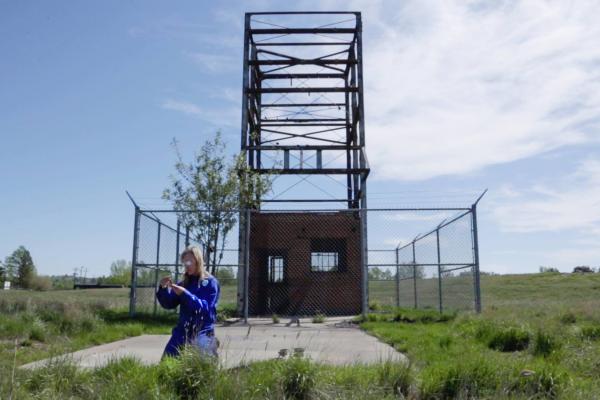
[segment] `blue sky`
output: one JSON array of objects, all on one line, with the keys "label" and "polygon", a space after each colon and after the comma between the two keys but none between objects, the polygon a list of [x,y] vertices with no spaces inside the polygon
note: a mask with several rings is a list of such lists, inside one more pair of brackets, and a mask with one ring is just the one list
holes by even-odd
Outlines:
[{"label": "blue sky", "polygon": [[[369,185],[371,207],[428,204],[469,203],[483,188],[490,188],[479,209],[482,270],[504,273],[535,272],[541,264],[567,271],[580,264],[600,266],[600,48],[599,1],[564,2],[300,1],[293,10],[356,10],[364,13],[366,141],[372,172]],[[171,174],[175,157],[168,143],[176,136],[188,156],[217,129],[222,130],[232,153],[238,150],[241,90],[241,61],[244,12],[289,9],[284,2],[265,1],[243,2],[20,2],[0,1],[0,258],[5,257],[21,244],[29,248],[41,274],[64,274],[83,264],[91,275],[107,274],[111,260],[131,257],[133,210],[124,192],[127,188],[143,205],[156,206]]]}]

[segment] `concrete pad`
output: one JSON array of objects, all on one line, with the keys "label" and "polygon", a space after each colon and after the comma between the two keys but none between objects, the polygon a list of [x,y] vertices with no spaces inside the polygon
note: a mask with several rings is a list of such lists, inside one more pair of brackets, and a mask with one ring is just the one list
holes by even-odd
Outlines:
[{"label": "concrete pad", "polygon": [[[106,365],[110,360],[125,357],[133,357],[138,359],[143,363],[149,365],[159,363],[163,350],[171,335],[141,335],[81,350],[63,355],[56,358],[67,358],[71,359],[80,366],[86,368],[91,368],[100,367]],[[44,365],[49,359],[45,359],[26,364],[20,367],[26,369],[39,367]]]},{"label": "concrete pad", "polygon": [[[328,318],[326,323],[314,324],[307,320],[300,320],[300,326],[285,321],[274,325],[270,319],[250,319],[248,325],[240,322],[225,326],[216,327],[215,332],[220,342],[219,359],[224,368],[230,368],[255,361],[279,358],[279,351],[286,348],[288,354],[293,354],[296,348],[303,348],[304,356],[320,363],[340,365],[360,363],[374,363],[387,360],[405,362],[407,358],[388,345],[367,334],[360,329],[347,322],[347,318]],[[106,364],[109,360],[126,356],[138,358],[144,364],[158,364],[164,348],[170,336],[166,335],[142,335],[78,351],[64,356],[70,357],[82,367],[98,367]],[[22,366],[22,368],[33,368],[44,365],[45,359]]]}]

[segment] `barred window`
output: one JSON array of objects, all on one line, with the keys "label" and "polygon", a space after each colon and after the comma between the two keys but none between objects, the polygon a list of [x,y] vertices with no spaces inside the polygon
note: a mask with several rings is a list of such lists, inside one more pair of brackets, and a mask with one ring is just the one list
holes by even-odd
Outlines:
[{"label": "barred window", "polygon": [[268,281],[271,283],[283,282],[284,274],[284,258],[281,256],[268,256]]},{"label": "barred window", "polygon": [[339,254],[336,252],[311,252],[311,271],[316,272],[323,272],[338,271],[339,265]]}]

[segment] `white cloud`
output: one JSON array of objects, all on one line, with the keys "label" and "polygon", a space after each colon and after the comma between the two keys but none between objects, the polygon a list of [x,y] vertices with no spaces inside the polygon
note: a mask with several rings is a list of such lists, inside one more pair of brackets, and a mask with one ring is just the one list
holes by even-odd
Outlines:
[{"label": "white cloud", "polygon": [[407,212],[400,212],[390,216],[390,220],[400,221],[413,222],[432,221],[432,227],[443,222],[448,219],[452,215],[457,213],[455,212],[441,212],[431,213],[415,212],[411,213]]},{"label": "white cloud", "polygon": [[239,62],[237,58],[230,54],[224,54],[222,49],[214,52],[190,52],[186,53],[193,61],[204,69],[214,73],[235,71],[239,69]]},{"label": "white cloud", "polygon": [[503,231],[510,232],[541,232],[545,231],[578,230],[598,238],[600,233],[600,161],[590,159],[580,163],[576,171],[561,178],[554,177],[553,182],[533,185],[532,189],[520,190],[511,189],[510,196],[500,196],[491,200],[493,207],[492,215]]},{"label": "white cloud", "polygon": [[200,107],[192,103],[187,102],[168,99],[162,103],[162,108],[169,110],[179,111],[185,114],[202,117],[206,114]]},{"label": "white cloud", "polygon": [[193,103],[185,101],[170,99],[166,99],[161,105],[162,109],[177,111],[191,116],[196,117],[220,127],[225,126],[237,126],[239,119],[239,109],[235,107],[221,107],[217,109],[205,109]]},{"label": "white cloud", "polygon": [[520,2],[445,2],[416,0],[404,2],[355,2],[350,6],[363,10],[365,37],[365,96],[367,149],[375,177],[408,180],[420,180],[442,175],[471,173],[489,165],[522,159],[565,146],[599,140],[592,132],[600,127],[600,25],[597,20],[600,5],[599,1],[559,2],[534,1]]}]

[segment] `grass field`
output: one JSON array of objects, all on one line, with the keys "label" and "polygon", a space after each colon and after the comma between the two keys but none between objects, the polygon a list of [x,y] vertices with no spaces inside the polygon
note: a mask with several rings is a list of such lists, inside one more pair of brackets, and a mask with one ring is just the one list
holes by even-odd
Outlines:
[{"label": "grass field", "polygon": [[[456,276],[454,277],[444,277],[442,281],[442,293],[443,307],[448,309],[469,310],[474,310],[474,291],[473,278],[470,276]],[[397,288],[395,280],[387,281],[369,281],[369,301],[371,304],[386,305],[396,305]],[[417,279],[417,303],[419,308],[439,308],[439,283],[437,278],[429,278],[427,279]],[[410,308],[414,307],[414,281],[410,279],[399,281],[399,293],[400,307]]]},{"label": "grass field", "polygon": [[[234,398],[355,398],[360,399],[405,398],[419,399],[490,398],[540,399],[544,398],[577,399],[600,399],[600,274],[583,275],[536,274],[532,275],[482,277],[483,313],[440,314],[435,311],[416,311],[408,309],[391,309],[386,313],[371,314],[360,324],[363,328],[406,353],[411,361],[410,366],[387,364],[372,367],[352,366],[342,368],[319,366],[302,359],[260,363],[234,370],[224,371],[214,368],[192,354],[151,367],[142,366],[134,360],[123,360],[94,371],[79,371],[67,362],[29,373],[16,370],[13,378],[14,366],[56,354],[144,333],[169,333],[177,316],[168,313],[155,318],[142,314],[132,321],[127,315],[128,293],[126,289],[102,289],[78,291],[35,292],[13,291],[0,292],[0,399],[6,399],[12,391],[13,398]],[[381,290],[382,298],[390,295]]]},{"label": "grass field", "polygon": [[600,399],[600,274],[588,275],[534,274],[536,275],[482,276],[482,288],[484,311],[480,316],[469,314],[446,314],[441,322],[438,312],[417,312],[402,310],[380,315],[372,315],[362,324],[363,328],[407,354],[418,377],[419,395],[424,398],[545,398]]}]

